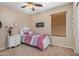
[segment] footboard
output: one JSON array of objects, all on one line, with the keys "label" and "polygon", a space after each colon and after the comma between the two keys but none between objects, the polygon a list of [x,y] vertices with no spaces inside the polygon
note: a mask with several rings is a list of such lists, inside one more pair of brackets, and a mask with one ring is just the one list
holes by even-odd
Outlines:
[{"label": "footboard", "polygon": [[46,49],[50,44],[50,36],[47,35],[43,41],[43,45],[44,45],[43,49]]}]

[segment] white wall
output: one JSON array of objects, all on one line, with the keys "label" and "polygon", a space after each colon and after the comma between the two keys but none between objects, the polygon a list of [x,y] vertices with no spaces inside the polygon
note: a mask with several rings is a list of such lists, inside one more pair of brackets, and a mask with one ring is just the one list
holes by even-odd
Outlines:
[{"label": "white wall", "polygon": [[20,30],[23,26],[27,26],[30,27],[29,22],[29,16],[25,14],[15,10],[11,9],[7,7],[3,6],[0,5],[0,20],[1,20],[3,25],[6,26],[13,26],[14,23],[17,24],[18,30]]},{"label": "white wall", "polygon": [[[67,11],[66,18],[66,37],[65,37],[51,36],[52,40],[52,44],[58,45],[71,48],[74,48],[74,44],[72,43],[74,43],[73,36],[72,23],[73,7],[73,6],[74,5],[71,4],[67,5],[55,8],[52,9],[38,14],[32,16],[32,21],[31,19],[32,22],[31,27],[33,30],[34,31],[38,33],[46,33],[50,35],[51,35],[51,16],[49,15],[53,14],[65,11]],[[44,22],[45,23],[45,27],[43,28],[36,28],[35,25],[37,22]]]}]

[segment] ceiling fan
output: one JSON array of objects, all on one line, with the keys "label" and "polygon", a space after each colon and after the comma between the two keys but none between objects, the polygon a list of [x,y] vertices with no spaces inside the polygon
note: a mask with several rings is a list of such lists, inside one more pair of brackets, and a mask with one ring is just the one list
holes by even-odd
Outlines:
[{"label": "ceiling fan", "polygon": [[26,4],[20,7],[22,8],[26,8],[27,7],[31,9],[33,10],[31,11],[35,11],[35,10],[34,6],[39,7],[43,7],[43,5],[41,4],[30,2],[25,2]]}]

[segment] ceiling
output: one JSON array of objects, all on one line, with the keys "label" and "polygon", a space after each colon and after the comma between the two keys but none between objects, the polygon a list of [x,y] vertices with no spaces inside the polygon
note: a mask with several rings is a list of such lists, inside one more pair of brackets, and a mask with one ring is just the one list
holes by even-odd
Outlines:
[{"label": "ceiling", "polygon": [[70,3],[72,2],[35,2],[33,3],[38,3],[43,5],[43,7],[34,7],[35,9],[35,11],[30,10],[32,9],[26,8],[19,8],[24,4],[26,3],[23,2],[0,2],[0,5],[3,5],[16,10],[23,12],[29,15],[31,15],[45,11],[56,7],[65,5]]}]

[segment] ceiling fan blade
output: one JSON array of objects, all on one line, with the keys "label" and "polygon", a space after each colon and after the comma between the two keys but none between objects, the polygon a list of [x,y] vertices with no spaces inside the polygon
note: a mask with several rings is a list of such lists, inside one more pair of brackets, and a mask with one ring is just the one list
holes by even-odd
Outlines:
[{"label": "ceiling fan blade", "polygon": [[40,7],[44,7],[43,6],[42,4],[34,4],[34,6]]},{"label": "ceiling fan blade", "polygon": [[35,11],[34,7],[33,9],[32,7],[32,11]]},{"label": "ceiling fan blade", "polygon": [[23,6],[20,7],[23,8],[28,7],[25,5]]}]

